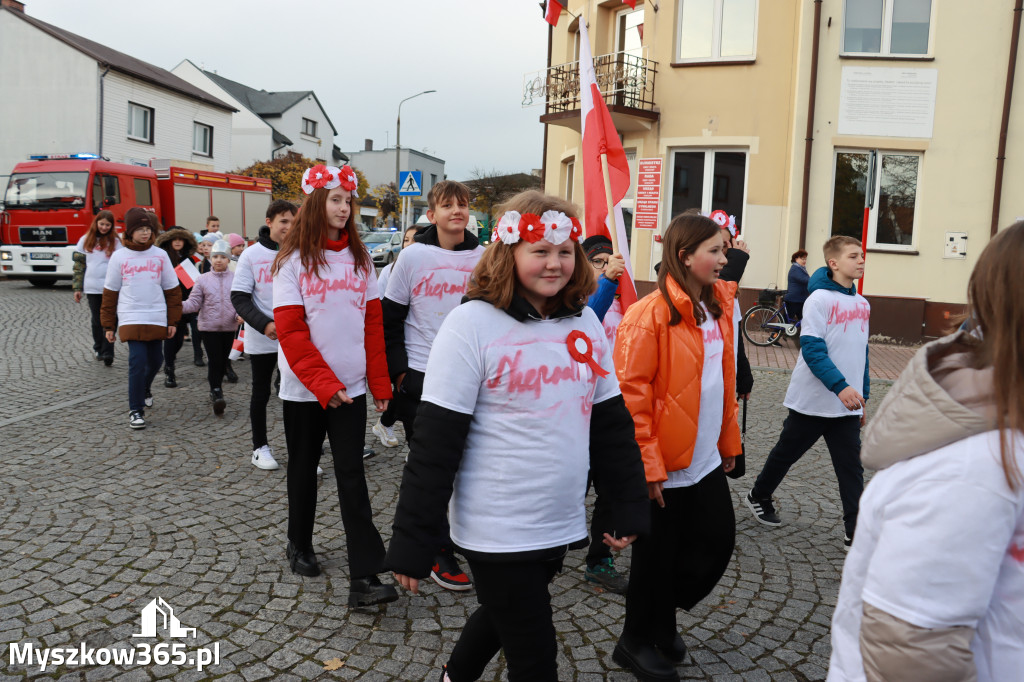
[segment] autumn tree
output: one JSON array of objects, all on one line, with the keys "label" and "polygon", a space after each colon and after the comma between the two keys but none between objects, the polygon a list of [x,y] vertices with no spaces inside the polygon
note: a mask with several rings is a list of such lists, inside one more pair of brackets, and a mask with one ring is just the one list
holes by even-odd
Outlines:
[{"label": "autumn tree", "polygon": [[400,220],[401,206],[401,198],[396,190],[395,183],[388,183],[375,186],[370,190],[369,194],[378,212],[377,217],[377,226],[384,226],[387,222],[388,218],[393,218],[395,225]]},{"label": "autumn tree", "polygon": [[[284,156],[268,161],[257,162],[246,168],[234,172],[239,175],[269,179],[272,184],[272,193],[273,199],[283,199],[297,203],[301,203],[305,196],[301,187],[301,179],[305,170],[318,163],[295,152],[288,152]],[[365,177],[359,169],[353,169],[357,177],[357,191],[360,197],[366,197],[369,190],[369,184]]]},{"label": "autumn tree", "polygon": [[488,218],[488,226],[493,226],[496,207],[503,201],[517,193],[530,189],[541,189],[541,183],[538,177],[526,173],[506,174],[493,169],[487,172],[477,168],[471,172],[472,179],[464,183],[470,190],[471,198],[470,209],[486,214]]}]

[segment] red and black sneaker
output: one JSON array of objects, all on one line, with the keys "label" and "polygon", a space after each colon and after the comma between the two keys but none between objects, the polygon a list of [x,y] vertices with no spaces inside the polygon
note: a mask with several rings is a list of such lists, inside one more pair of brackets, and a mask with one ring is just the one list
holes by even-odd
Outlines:
[{"label": "red and black sneaker", "polygon": [[454,591],[465,591],[472,588],[472,583],[469,577],[462,570],[455,556],[449,551],[443,551],[436,556],[436,562],[431,569],[431,577],[437,584],[446,589]]}]

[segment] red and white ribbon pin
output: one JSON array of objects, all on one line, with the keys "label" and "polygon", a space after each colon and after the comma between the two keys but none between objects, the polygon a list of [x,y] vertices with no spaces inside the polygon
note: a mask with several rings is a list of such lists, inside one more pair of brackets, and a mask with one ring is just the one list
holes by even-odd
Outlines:
[{"label": "red and white ribbon pin", "polygon": [[574,330],[568,336],[566,342],[570,356],[577,362],[587,364],[599,377],[606,377],[609,373],[600,366],[593,356],[593,344],[589,337],[584,333],[578,330]]}]

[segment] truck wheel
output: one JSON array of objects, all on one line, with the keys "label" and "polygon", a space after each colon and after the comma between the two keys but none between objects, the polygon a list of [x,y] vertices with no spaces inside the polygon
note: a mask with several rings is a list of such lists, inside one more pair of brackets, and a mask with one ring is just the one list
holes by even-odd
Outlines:
[{"label": "truck wheel", "polygon": [[56,280],[52,279],[44,278],[28,278],[29,283],[35,287],[44,288],[52,288],[56,285]]}]

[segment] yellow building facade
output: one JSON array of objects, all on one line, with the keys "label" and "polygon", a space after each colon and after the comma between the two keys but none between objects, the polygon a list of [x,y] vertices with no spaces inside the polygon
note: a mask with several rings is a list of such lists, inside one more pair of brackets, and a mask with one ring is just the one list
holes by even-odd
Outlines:
[{"label": "yellow building facade", "polygon": [[[635,10],[619,0],[568,0],[557,27],[550,31],[548,70],[525,80],[524,105],[542,104],[540,119],[545,125],[544,190],[573,200],[584,209],[578,90],[579,23],[587,22],[599,82],[630,161],[633,185],[624,204],[627,224],[633,226],[636,201],[638,161],[661,159],[657,229],[631,229],[631,259],[641,293],[650,290],[654,264],[660,261],[660,232],[673,216],[689,208],[723,209],[735,217],[752,255],[741,285],[744,289],[785,288],[792,253],[803,247],[810,253],[808,270],[824,265],[820,247],[833,233],[861,237],[867,195],[869,206],[865,292],[873,306],[872,331],[910,342],[939,334],[965,302],[970,271],[993,232],[1024,217],[1024,159],[1016,153],[1024,142],[1024,101],[1004,113],[1014,29],[1016,0],[965,3],[952,0],[637,0]],[[1001,188],[996,190],[1001,131],[1006,137]]]}]

